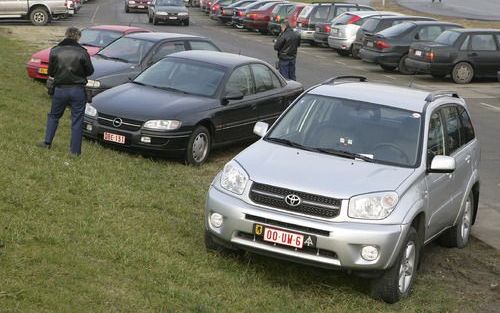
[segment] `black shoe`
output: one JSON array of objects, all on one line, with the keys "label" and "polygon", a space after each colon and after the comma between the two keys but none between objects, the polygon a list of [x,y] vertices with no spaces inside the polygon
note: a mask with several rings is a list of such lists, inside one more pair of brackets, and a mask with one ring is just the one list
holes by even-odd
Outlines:
[{"label": "black shoe", "polygon": [[51,147],[51,145],[46,143],[47,142],[42,141],[41,142],[37,142],[36,145],[38,147],[46,149],[50,149]]}]

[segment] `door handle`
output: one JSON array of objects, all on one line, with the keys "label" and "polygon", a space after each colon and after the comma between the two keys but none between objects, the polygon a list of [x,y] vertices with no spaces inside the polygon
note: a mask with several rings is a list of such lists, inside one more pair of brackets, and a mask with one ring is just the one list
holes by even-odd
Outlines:
[{"label": "door handle", "polygon": [[467,55],[470,57],[476,57],[479,55],[476,53],[471,53]]}]

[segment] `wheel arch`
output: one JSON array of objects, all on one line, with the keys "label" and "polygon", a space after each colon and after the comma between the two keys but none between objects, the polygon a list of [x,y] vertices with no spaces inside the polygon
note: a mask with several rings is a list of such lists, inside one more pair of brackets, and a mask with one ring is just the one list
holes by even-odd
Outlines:
[{"label": "wheel arch", "polygon": [[37,4],[36,4],[29,8],[28,16],[30,16],[33,10],[40,8],[43,9],[48,12],[49,16],[49,20],[51,18],[52,12],[48,6],[44,4],[39,3]]},{"label": "wheel arch", "polygon": [[209,131],[212,138],[212,143],[213,145],[213,140],[215,137],[215,126],[212,121],[208,118],[207,118],[200,120],[196,125],[196,126],[200,125],[206,127]]}]

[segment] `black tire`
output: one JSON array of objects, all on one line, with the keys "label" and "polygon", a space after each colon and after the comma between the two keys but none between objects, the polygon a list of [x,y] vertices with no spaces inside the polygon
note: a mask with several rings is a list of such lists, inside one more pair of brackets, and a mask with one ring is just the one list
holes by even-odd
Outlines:
[{"label": "black tire", "polygon": [[411,70],[407,67],[405,62],[408,57],[408,55],[403,55],[405,56],[402,56],[399,62],[398,68],[400,73],[404,75],[410,75],[415,74],[415,72]]},{"label": "black tire", "polygon": [[349,56],[351,54],[350,50],[336,50],[338,54],[339,55],[345,57]]},{"label": "black tire", "polygon": [[384,65],[380,64],[380,66],[383,70],[387,72],[391,72],[395,70],[396,68],[396,66],[386,65]]},{"label": "black tire", "polygon": [[353,58],[357,59],[361,59],[359,55],[359,49],[355,48],[352,48],[352,52],[351,53]]},{"label": "black tire", "polygon": [[156,16],[153,15],[152,20],[153,25],[158,25],[158,21],[156,17]]},{"label": "black tire", "polygon": [[443,233],[439,238],[439,243],[441,246],[453,248],[455,247],[460,249],[465,247],[469,241],[471,229],[473,218],[474,202],[475,200],[472,192],[470,192],[466,201],[463,209],[459,219],[456,225],[450,228]]},{"label": "black tire", "polygon": [[[418,265],[421,244],[418,239],[417,232],[414,227],[411,227],[402,246],[401,250],[398,254],[398,257],[394,265],[386,270],[382,275],[382,276],[372,281],[371,289],[372,297],[383,300],[388,303],[395,303],[409,295],[414,284]],[[403,285],[400,289],[400,271],[403,271]],[[405,277],[409,270],[412,272],[408,282]],[[408,263],[408,257],[412,261]]]},{"label": "black tire", "polygon": [[49,14],[46,9],[42,8],[34,8],[30,13],[30,20],[33,25],[38,26],[44,26],[48,23],[50,18]]},{"label": "black tire", "polygon": [[186,163],[190,165],[199,166],[203,164],[208,158],[210,153],[211,147],[211,136],[209,131],[205,126],[199,125],[192,133],[187,146],[185,159]]},{"label": "black tire", "polygon": [[187,21],[184,21],[183,25],[185,26],[189,26],[189,20],[185,20]]},{"label": "black tire", "polygon": [[458,84],[467,84],[471,82],[474,77],[474,69],[471,64],[470,64],[466,62],[458,62],[453,68],[451,75],[453,81]]}]

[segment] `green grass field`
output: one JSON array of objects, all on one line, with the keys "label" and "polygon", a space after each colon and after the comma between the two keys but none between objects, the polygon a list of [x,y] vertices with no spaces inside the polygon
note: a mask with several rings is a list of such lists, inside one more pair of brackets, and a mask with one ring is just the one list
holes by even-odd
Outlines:
[{"label": "green grass field", "polygon": [[[42,139],[50,100],[43,85],[26,77],[24,64],[34,50],[0,33],[0,151],[0,312],[359,312],[476,312],[477,305],[484,303],[486,295],[479,293],[473,296],[456,287],[456,277],[444,279],[434,270],[421,272],[412,297],[392,306],[371,299],[368,295],[368,282],[346,274],[312,268],[249,254],[237,256],[205,252],[203,240],[203,209],[207,189],[216,172],[244,146],[235,147],[216,153],[208,164],[200,168],[188,167],[178,161],[150,159],[105,148],[96,143],[84,141],[82,158],[69,158],[69,112],[63,117],[51,151],[35,148],[34,143]],[[446,250],[451,256],[458,250]]]}]

